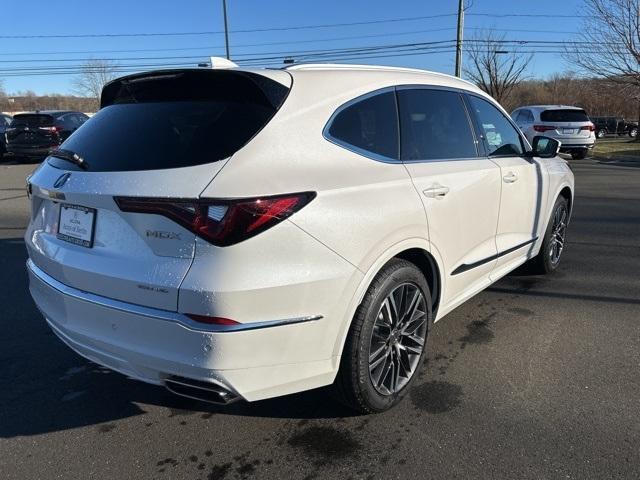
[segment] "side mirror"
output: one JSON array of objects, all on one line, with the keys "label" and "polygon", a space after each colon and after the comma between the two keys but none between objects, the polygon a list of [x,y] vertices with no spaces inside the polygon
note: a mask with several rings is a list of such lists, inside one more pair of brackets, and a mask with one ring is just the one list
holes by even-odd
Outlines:
[{"label": "side mirror", "polygon": [[533,155],[542,158],[552,158],[558,155],[560,149],[561,143],[557,140],[548,137],[542,136],[535,136],[533,139]]}]

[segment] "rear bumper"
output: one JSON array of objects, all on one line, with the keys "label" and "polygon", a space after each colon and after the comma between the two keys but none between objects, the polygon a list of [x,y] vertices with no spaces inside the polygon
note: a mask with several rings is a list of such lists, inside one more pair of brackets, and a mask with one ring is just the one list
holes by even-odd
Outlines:
[{"label": "rear bumper", "polygon": [[39,147],[32,147],[24,145],[15,145],[7,144],[6,149],[6,154],[10,156],[12,155],[16,156],[33,157],[46,157],[49,153],[56,146]]},{"label": "rear bumper", "polygon": [[574,150],[582,149],[586,149],[589,150],[594,148],[595,143],[566,143],[562,142],[561,144],[560,151],[563,152]]},{"label": "rear bumper", "polygon": [[[296,362],[296,351],[290,345],[304,345],[317,339],[326,329],[324,324],[327,320],[318,315],[253,323],[231,328],[220,327],[209,329],[193,324],[189,318],[179,313],[149,308],[110,299],[69,287],[49,276],[29,260],[27,264],[31,294],[52,330],[69,347],[86,358],[136,379],[163,386],[166,380],[176,376],[216,384],[235,395],[250,401],[296,392],[329,384],[333,381],[339,362],[338,356],[317,361]],[[246,368],[229,368],[234,365],[254,365]],[[288,358],[283,358],[282,351],[290,352]]]}]

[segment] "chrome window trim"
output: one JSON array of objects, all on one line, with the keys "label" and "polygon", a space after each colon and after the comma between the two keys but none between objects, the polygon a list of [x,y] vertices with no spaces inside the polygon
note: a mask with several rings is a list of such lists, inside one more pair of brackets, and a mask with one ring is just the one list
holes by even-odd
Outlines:
[{"label": "chrome window trim", "polygon": [[[375,161],[391,164],[423,163],[477,160],[487,158],[480,150],[480,141],[477,137],[476,130],[473,123],[473,114],[469,111],[464,99],[464,95],[472,92],[461,88],[438,85],[420,84],[401,84],[377,89],[354,98],[339,106],[331,115],[325,125],[322,132],[323,138],[333,144],[352,152]],[[358,102],[379,94],[390,92],[396,92],[402,90],[410,90],[412,89],[442,90],[460,94],[462,103],[465,111],[474,140],[477,153],[476,157],[454,158],[423,159],[407,160],[396,159],[371,152],[355,146],[336,138],[329,134],[329,130],[334,120],[339,113],[350,106]],[[401,143],[401,131],[399,107],[396,93],[396,113],[398,125],[398,142]],[[400,157],[401,151],[399,147],[398,154]]]},{"label": "chrome window trim", "polygon": [[27,259],[27,270],[42,283],[64,295],[77,300],[115,310],[158,320],[174,322],[189,330],[210,333],[227,333],[253,330],[314,321],[322,319],[323,315],[313,315],[283,319],[255,322],[233,325],[207,325],[199,323],[180,313],[130,303],[105,297],[71,287],[55,279],[36,266],[32,260]]},{"label": "chrome window trim", "polygon": [[[375,153],[350,144],[330,135],[329,131],[335,119],[342,111],[351,106],[362,101],[375,96],[386,93],[393,93],[395,98],[395,87],[391,86],[375,90],[356,97],[339,106],[332,114],[326,123],[322,133],[323,137],[328,141],[347,150],[373,160],[385,163],[402,164],[400,160]],[[396,99],[396,121],[398,121],[397,103]],[[400,131],[398,127],[398,138],[400,138]]]},{"label": "chrome window trim", "polygon": [[[528,148],[530,145],[520,128],[511,117],[511,116],[507,114],[501,106],[490,97],[485,97],[472,92],[466,92],[469,97],[473,96],[488,103],[498,110],[499,113],[503,115],[507,121],[515,130],[520,140],[523,152],[520,154],[492,155],[491,154],[485,155],[485,158],[513,158],[511,157],[525,158],[533,151]],[[474,116],[476,123],[478,123],[478,128],[482,128],[475,112],[468,112]],[[486,139],[483,132],[481,130],[480,137],[486,149]]]},{"label": "chrome window trim", "polygon": [[[396,92],[407,90],[431,90],[444,91],[458,94],[463,110],[467,118],[469,128],[476,153],[476,157],[455,157],[443,158],[423,159],[401,160],[402,163],[419,163],[442,162],[453,162],[469,160],[477,160],[482,157],[479,148],[480,144],[475,131],[472,114],[468,108],[464,98],[465,90],[453,87],[420,84],[412,85],[404,84],[396,87]],[[398,104],[398,116],[400,127],[400,142],[402,137],[400,117],[400,110]],[[402,157],[402,151],[400,148],[400,157]]]}]

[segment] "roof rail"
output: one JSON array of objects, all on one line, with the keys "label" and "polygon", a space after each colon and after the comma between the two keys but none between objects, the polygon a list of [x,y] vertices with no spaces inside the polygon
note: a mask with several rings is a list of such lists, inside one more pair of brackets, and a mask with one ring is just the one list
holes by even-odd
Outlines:
[{"label": "roof rail", "polygon": [[350,64],[314,63],[301,63],[285,67],[284,70],[298,70],[302,71],[325,70],[366,70],[395,72],[417,73],[433,75],[448,78],[452,78],[476,87],[476,85],[469,81],[443,73],[414,68],[374,65]]}]

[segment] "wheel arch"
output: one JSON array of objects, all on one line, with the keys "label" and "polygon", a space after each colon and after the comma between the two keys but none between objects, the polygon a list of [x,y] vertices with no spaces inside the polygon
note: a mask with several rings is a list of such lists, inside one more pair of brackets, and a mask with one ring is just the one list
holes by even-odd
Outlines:
[{"label": "wheel arch", "polygon": [[403,241],[396,244],[387,249],[366,272],[357,289],[349,306],[341,329],[338,334],[334,348],[334,356],[338,357],[342,355],[343,348],[355,314],[357,309],[361,303],[368,288],[375,277],[388,262],[395,258],[399,258],[409,261],[417,266],[424,275],[431,291],[433,315],[435,319],[445,285],[442,275],[441,258],[436,248],[428,240],[415,238]]},{"label": "wheel arch", "polygon": [[433,317],[436,315],[440,300],[441,283],[440,276],[440,271],[434,258],[429,251],[419,248],[410,248],[399,253],[391,258],[398,258],[406,260],[412,263],[419,268],[427,281],[430,291],[432,303]]},{"label": "wheel arch", "polygon": [[569,214],[570,216],[572,212],[573,202],[573,193],[571,189],[568,185],[565,185],[560,191],[556,197],[561,196],[567,200],[568,206]]}]

